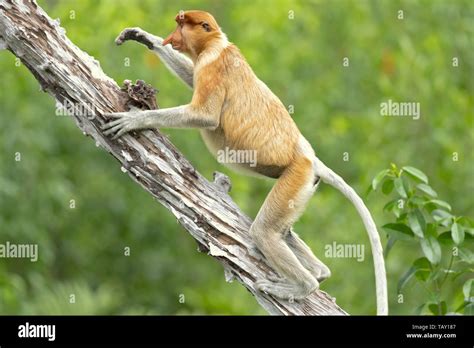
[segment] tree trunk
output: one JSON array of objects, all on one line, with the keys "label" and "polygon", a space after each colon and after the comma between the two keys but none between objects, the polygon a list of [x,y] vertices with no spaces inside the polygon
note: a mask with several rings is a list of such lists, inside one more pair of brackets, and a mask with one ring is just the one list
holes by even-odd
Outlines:
[{"label": "tree trunk", "polygon": [[259,252],[254,250],[248,231],[252,220],[243,214],[228,195],[225,187],[228,183],[221,174],[213,184],[201,176],[170,142],[158,130],[149,130],[128,134],[115,141],[103,135],[99,127],[105,122],[101,113],[123,111],[130,100],[130,94],[120,89],[114,80],[104,74],[97,60],[75,46],[66,36],[58,21],[52,20],[34,1],[20,0],[0,0],[0,49],[9,49],[28,68],[40,84],[42,89],[54,97],[58,103],[74,105],[76,111],[71,114],[81,131],[92,138],[96,145],[106,150],[120,162],[121,169],[169,210],[198,243],[200,251],[205,251],[219,261],[224,267],[226,281],[236,279],[249,290],[263,308],[271,314],[286,315],[343,315],[348,314],[337,306],[333,298],[322,291],[317,291],[304,300],[291,302],[279,300],[254,289],[254,281],[274,273]]}]

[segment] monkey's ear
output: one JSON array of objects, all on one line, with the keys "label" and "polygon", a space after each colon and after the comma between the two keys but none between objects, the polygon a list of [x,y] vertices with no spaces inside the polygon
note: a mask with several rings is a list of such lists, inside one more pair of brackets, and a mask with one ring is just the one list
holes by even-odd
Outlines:
[{"label": "monkey's ear", "polygon": [[201,25],[206,32],[210,32],[211,30],[211,28],[209,24],[208,23],[204,21],[205,22],[201,22]]}]

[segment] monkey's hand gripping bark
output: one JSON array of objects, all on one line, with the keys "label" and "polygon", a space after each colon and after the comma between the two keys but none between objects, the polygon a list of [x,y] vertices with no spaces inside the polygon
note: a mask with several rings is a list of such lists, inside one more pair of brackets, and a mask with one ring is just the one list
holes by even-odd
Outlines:
[{"label": "monkey's hand gripping bark", "polygon": [[116,139],[126,133],[132,130],[140,128],[140,126],[145,124],[145,118],[139,113],[135,111],[128,112],[118,113],[105,114],[109,117],[116,119],[115,120],[105,124],[101,127],[105,135],[111,135],[115,133],[112,139]]}]

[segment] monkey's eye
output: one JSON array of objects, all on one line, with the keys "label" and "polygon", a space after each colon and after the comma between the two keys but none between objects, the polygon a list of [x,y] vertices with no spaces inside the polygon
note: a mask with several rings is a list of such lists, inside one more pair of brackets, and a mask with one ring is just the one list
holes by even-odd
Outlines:
[{"label": "monkey's eye", "polygon": [[211,29],[210,25],[206,22],[202,22],[200,23],[203,28],[206,32],[210,32],[211,30]]}]

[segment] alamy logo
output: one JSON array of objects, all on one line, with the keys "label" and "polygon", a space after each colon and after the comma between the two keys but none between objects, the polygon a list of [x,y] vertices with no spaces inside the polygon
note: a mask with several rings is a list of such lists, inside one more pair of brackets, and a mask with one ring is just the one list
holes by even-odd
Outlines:
[{"label": "alamy logo", "polygon": [[335,241],[331,244],[327,244],[325,247],[325,257],[330,258],[355,258],[359,262],[364,261],[365,255],[365,249],[363,244],[337,244]]},{"label": "alamy logo", "polygon": [[389,99],[389,100],[380,104],[380,114],[383,116],[404,116],[411,117],[415,120],[419,119],[421,115],[420,112],[420,102],[396,102]]},{"label": "alamy logo", "polygon": [[228,147],[226,147],[217,151],[217,161],[223,164],[228,163],[249,164],[251,168],[257,165],[257,150],[237,150],[231,149]]},{"label": "alamy logo", "polygon": [[29,258],[31,262],[36,262],[38,259],[38,244],[16,244],[6,241],[6,244],[0,244],[0,258]]},{"label": "alamy logo", "polygon": [[27,322],[23,325],[19,325],[18,330],[18,337],[23,338],[46,338],[50,341],[55,341],[55,325],[46,325],[48,324],[42,325],[30,324]]},{"label": "alamy logo", "polygon": [[56,101],[56,116],[68,116],[72,115],[81,116],[85,116],[90,120],[94,119],[96,115],[96,111],[95,107],[93,103],[73,103],[66,99],[61,103]]}]

